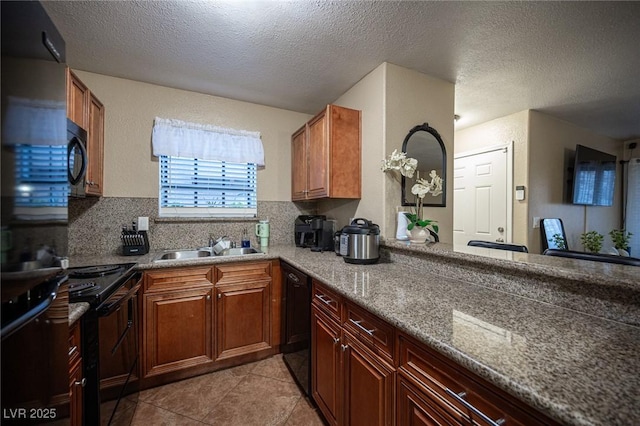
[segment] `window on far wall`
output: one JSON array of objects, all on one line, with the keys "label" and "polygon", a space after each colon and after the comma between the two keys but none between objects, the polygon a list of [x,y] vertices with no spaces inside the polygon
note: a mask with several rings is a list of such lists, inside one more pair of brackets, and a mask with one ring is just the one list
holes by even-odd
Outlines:
[{"label": "window on far wall", "polygon": [[257,201],[256,192],[257,188],[256,165],[252,163],[235,163],[224,161],[197,159],[162,155],[160,162],[159,217],[257,217]]}]

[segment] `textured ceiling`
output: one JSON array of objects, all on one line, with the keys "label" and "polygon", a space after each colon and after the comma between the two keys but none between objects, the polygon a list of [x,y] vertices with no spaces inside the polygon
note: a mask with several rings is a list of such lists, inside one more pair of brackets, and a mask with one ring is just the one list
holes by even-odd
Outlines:
[{"label": "textured ceiling", "polygon": [[63,1],[43,2],[67,42],[68,62],[72,68],[242,100],[312,114],[337,98],[378,65],[386,61],[456,83],[456,113],[462,117],[456,127],[461,128],[527,109],[536,109],[623,141],[640,137],[640,2],[466,2],[358,1],[233,1]]}]

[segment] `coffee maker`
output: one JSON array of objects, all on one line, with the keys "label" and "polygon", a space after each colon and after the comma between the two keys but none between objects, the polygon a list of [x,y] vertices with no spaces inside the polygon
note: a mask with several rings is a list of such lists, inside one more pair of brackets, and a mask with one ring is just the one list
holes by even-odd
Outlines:
[{"label": "coffee maker", "polygon": [[323,215],[301,215],[296,218],[294,227],[295,242],[296,246],[305,248],[309,247],[313,251],[330,251],[334,250],[334,243],[335,221],[329,220]]}]

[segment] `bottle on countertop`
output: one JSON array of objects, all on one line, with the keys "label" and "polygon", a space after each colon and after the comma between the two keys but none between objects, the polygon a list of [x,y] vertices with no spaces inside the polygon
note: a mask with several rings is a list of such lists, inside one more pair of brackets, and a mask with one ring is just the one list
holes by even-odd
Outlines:
[{"label": "bottle on countertop", "polygon": [[246,248],[250,247],[250,240],[247,229],[243,229],[241,241],[241,247]]}]

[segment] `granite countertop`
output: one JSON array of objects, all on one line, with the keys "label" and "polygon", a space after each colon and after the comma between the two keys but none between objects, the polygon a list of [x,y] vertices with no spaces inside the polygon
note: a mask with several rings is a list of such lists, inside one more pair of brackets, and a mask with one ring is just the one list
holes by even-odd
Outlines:
[{"label": "granite countertop", "polygon": [[[347,264],[332,252],[316,253],[293,247],[271,247],[265,255],[152,263],[153,253],[137,259],[139,269],[200,265],[236,261],[280,258],[328,285],[345,297],[357,303],[491,382],[553,418],[570,425],[640,425],[640,356],[640,328],[549,304],[442,275],[437,275],[421,267],[419,258],[411,265],[396,263],[381,263],[363,266]],[[107,257],[93,260],[93,264],[133,261],[131,257],[118,256],[109,261]],[[540,269],[534,261],[516,267]],[[621,285],[634,285],[631,280]],[[496,260],[487,260],[489,266]]]},{"label": "granite countertop", "polygon": [[81,302],[79,303],[69,303],[69,326],[73,325],[77,321],[88,311],[90,307],[89,303],[85,302]]}]

